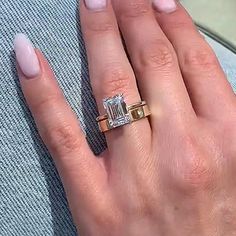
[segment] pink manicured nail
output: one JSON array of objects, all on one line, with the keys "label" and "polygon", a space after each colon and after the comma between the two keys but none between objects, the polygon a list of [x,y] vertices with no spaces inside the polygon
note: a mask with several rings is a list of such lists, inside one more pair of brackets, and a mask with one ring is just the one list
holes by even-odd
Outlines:
[{"label": "pink manicured nail", "polygon": [[27,78],[33,78],[40,74],[40,67],[38,59],[33,46],[31,42],[27,37],[27,36],[21,33],[15,36],[14,43],[14,48],[16,56],[16,58],[20,68],[26,77]]},{"label": "pink manicured nail", "polygon": [[157,10],[160,12],[170,13],[175,11],[177,9],[177,5],[175,0],[153,0],[153,3]]},{"label": "pink manicured nail", "polygon": [[107,3],[106,1],[108,0],[85,0],[86,7],[91,10],[98,11],[103,9],[106,8]]}]

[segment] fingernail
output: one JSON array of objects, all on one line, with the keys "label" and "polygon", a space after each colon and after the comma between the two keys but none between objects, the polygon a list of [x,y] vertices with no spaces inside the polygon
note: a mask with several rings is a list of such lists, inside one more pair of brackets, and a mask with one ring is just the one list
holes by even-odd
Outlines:
[{"label": "fingernail", "polygon": [[27,36],[21,33],[15,36],[14,43],[14,48],[16,56],[17,61],[20,68],[23,73],[26,77],[27,78],[33,78],[40,74],[40,67],[38,59],[33,46],[31,42],[27,37]]},{"label": "fingernail", "polygon": [[177,9],[177,5],[175,0],[153,0],[153,3],[157,11],[162,12],[169,13],[173,12]]},{"label": "fingernail", "polygon": [[94,11],[98,11],[103,9],[106,8],[107,2],[107,0],[85,0],[85,4],[87,8]]}]

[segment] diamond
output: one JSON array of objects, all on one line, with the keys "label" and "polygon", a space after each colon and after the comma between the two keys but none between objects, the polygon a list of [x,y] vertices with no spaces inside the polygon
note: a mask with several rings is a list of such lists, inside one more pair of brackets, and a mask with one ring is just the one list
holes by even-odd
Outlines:
[{"label": "diamond", "polygon": [[109,98],[103,100],[103,104],[108,116],[108,121],[111,128],[114,128],[128,124],[131,122],[130,116],[128,111],[127,108],[126,104],[124,100],[124,96],[121,94],[116,95],[116,96]]}]

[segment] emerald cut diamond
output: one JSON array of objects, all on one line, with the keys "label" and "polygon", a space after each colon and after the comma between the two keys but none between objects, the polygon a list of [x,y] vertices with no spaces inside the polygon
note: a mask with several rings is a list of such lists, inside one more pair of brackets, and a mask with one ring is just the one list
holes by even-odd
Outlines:
[{"label": "emerald cut diamond", "polygon": [[131,122],[130,116],[128,111],[127,106],[124,100],[124,96],[121,94],[120,94],[113,97],[109,98],[103,100],[103,104],[108,116],[108,121],[111,128],[114,128],[128,124]]}]

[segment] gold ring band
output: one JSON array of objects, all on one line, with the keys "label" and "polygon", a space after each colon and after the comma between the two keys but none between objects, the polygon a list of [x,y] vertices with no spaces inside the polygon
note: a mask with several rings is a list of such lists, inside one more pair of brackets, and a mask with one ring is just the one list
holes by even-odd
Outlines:
[{"label": "gold ring band", "polygon": [[127,106],[124,100],[123,94],[119,94],[111,98],[108,98],[103,100],[104,107],[107,112],[107,114],[97,117],[97,121],[101,132],[106,132],[115,128],[138,121],[138,120],[143,119],[151,115],[151,113],[148,106],[145,101],[138,102]]},{"label": "gold ring band", "polygon": [[[140,101],[142,102],[135,103],[129,106],[127,106],[127,110],[130,111],[128,110],[132,110],[139,107],[147,105],[146,104],[146,102],[144,101]],[[99,121],[97,122],[102,121],[108,119],[108,115],[106,113],[105,115],[99,116],[96,118],[96,121]]]},{"label": "gold ring band", "polygon": [[[142,106],[129,110],[129,112],[131,119],[131,123],[147,117],[151,115],[151,113],[147,105],[143,105],[145,106]],[[113,129],[110,125],[108,121],[108,118],[98,121],[99,128],[101,132],[106,132],[112,129]]]}]

